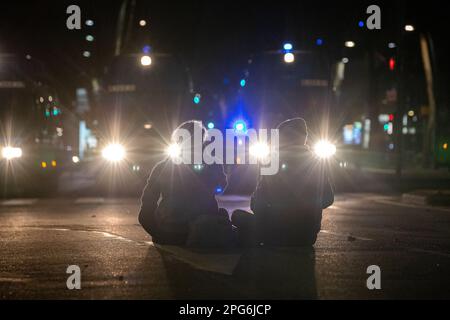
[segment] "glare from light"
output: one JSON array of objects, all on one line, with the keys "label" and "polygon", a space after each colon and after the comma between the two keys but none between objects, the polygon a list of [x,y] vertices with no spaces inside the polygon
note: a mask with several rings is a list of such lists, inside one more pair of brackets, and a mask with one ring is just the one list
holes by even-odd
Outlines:
[{"label": "glare from light", "polygon": [[405,31],[409,32],[413,32],[415,29],[413,25],[405,25]]},{"label": "glare from light", "polygon": [[314,152],[319,158],[323,159],[327,159],[335,155],[336,151],[336,146],[330,142],[326,140],[321,140],[315,144],[313,150],[314,148]]},{"label": "glare from light", "polygon": [[246,80],[244,79],[243,78],[240,82],[240,86],[243,87],[247,86],[246,85]]},{"label": "glare from light", "polygon": [[2,148],[2,157],[7,160],[13,160],[11,159],[21,158],[23,153],[21,148],[9,147],[6,147]]},{"label": "glare from light", "polygon": [[269,156],[270,152],[270,150],[269,146],[265,143],[262,143],[260,142],[250,146],[249,150],[249,154],[254,157],[258,159],[264,159]]},{"label": "glare from light", "polygon": [[51,161],[51,163],[52,167],[56,167],[57,166],[57,162],[55,160]]},{"label": "glare from light", "polygon": [[88,58],[92,55],[91,54],[89,51],[85,51],[84,50],[83,55],[85,58]]},{"label": "glare from light", "polygon": [[166,153],[170,158],[175,159],[173,158],[178,158],[181,156],[182,150],[181,152],[181,148],[178,144],[174,143],[168,146],[166,150]]},{"label": "glare from light", "polygon": [[240,121],[235,122],[234,127],[235,131],[240,132],[245,132],[246,130],[246,123],[244,121],[238,120]]},{"label": "glare from light", "polygon": [[152,60],[150,56],[146,55],[143,55],[141,58],[141,65],[145,67],[150,66],[152,64]]},{"label": "glare from light", "polygon": [[94,25],[94,21],[89,19],[90,20],[86,20],[85,24],[88,26],[92,27]]},{"label": "glare from light", "polygon": [[78,156],[73,156],[72,158],[72,162],[76,164],[80,162],[80,160]]},{"label": "glare from light", "polygon": [[146,20],[141,20],[140,19],[139,24],[141,27],[145,27],[147,24]]},{"label": "glare from light", "polygon": [[356,47],[354,46],[356,45],[354,41],[346,41],[345,43],[345,47],[350,48]]},{"label": "glare from light", "polygon": [[116,162],[120,161],[124,159],[126,154],[125,149],[122,145],[118,144],[110,144],[103,149],[102,154],[103,158],[107,160],[112,162]]},{"label": "glare from light", "polygon": [[94,41],[94,37],[91,35],[87,35],[86,37],[86,41],[90,42]]},{"label": "glare from light", "polygon": [[283,45],[283,49],[287,51],[291,50],[293,49],[293,45],[290,43],[286,43]]},{"label": "glare from light", "polygon": [[193,100],[194,103],[196,104],[200,104],[201,100],[201,95],[197,93],[194,97]]},{"label": "glare from light", "polygon": [[408,112],[408,116],[413,117],[414,117],[415,113],[413,110],[411,110]]},{"label": "glare from light", "polygon": [[358,24],[359,27],[362,28],[364,27],[364,22],[363,21],[359,21]]},{"label": "glare from light", "polygon": [[284,59],[285,63],[293,63],[295,61],[295,57],[294,54],[289,52],[289,53],[284,54]]},{"label": "glare from light", "polygon": [[392,49],[396,48],[396,44],[394,42],[390,42],[389,44],[388,42],[388,48]]},{"label": "glare from light", "polygon": [[144,129],[148,130],[152,129],[152,124],[148,123],[146,124],[144,124]]},{"label": "glare from light", "polygon": [[43,161],[42,163],[41,161],[41,166],[43,169],[47,168],[47,162]]},{"label": "glare from light", "polygon": [[215,128],[215,124],[213,122],[209,122],[207,125],[208,129],[214,129]]},{"label": "glare from light", "polygon": [[193,166],[194,171],[200,172],[204,168],[203,165],[199,164],[197,164]]},{"label": "glare from light", "polygon": [[342,60],[342,63],[347,64],[349,61],[350,60],[346,57],[345,56]]}]

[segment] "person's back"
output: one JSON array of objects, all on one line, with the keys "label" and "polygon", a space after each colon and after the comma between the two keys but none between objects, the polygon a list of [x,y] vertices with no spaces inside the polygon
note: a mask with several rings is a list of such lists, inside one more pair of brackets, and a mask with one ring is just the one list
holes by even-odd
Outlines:
[{"label": "person's back", "polygon": [[304,147],[294,155],[282,157],[280,172],[274,176],[263,176],[252,198],[252,209],[257,217],[260,231],[263,235],[263,242],[276,245],[288,245],[313,244],[320,229],[322,216],[322,209],[332,204],[333,200],[333,193],[326,172],[324,164],[320,163],[308,149]]},{"label": "person's back", "polygon": [[245,233],[251,234],[251,242],[260,242],[273,245],[313,245],[321,226],[322,210],[333,203],[334,199],[332,188],[328,180],[327,165],[315,157],[306,145],[307,135],[307,127],[303,119],[295,119],[286,121],[279,125],[280,139],[279,155],[280,159],[280,171],[275,175],[262,177],[252,197],[251,206],[254,216],[240,212],[233,213],[233,223]]},{"label": "person's back", "polygon": [[226,184],[225,177],[220,166],[208,166],[175,164],[169,159],[155,166],[150,176],[142,197],[142,203],[139,220],[147,232],[151,234],[155,242],[179,244],[184,244],[187,238],[190,224],[202,215],[213,215],[218,213],[218,206],[214,196],[217,188],[224,188]]},{"label": "person's back", "polygon": [[[228,220],[228,214],[219,211],[215,194],[226,188],[226,179],[221,165],[192,165],[179,162],[169,158],[155,166],[148,180],[141,199],[141,209],[139,215],[139,222],[152,237],[153,241],[162,244],[172,244],[183,245],[189,243],[198,244],[197,240],[203,236],[204,226],[208,224],[215,226],[215,221]],[[192,132],[197,122],[189,122],[180,128],[186,128]],[[192,146],[183,142],[183,151],[192,150]],[[191,229],[197,230],[193,237]],[[210,239],[212,243],[217,239]],[[205,220],[208,216],[212,217]]]}]

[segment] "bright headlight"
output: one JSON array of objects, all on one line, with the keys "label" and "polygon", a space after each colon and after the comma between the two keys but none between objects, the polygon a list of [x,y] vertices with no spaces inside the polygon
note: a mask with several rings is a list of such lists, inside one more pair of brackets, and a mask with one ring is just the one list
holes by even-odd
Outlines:
[{"label": "bright headlight", "polygon": [[181,148],[178,144],[174,143],[172,144],[170,144],[166,149],[166,153],[169,157],[173,158],[177,158],[181,156]]},{"label": "bright headlight", "polygon": [[17,158],[21,158],[22,156],[22,150],[21,148],[9,147],[5,147],[3,148],[2,149],[2,157],[7,160],[11,160]]},{"label": "bright headlight", "polygon": [[330,142],[325,140],[321,140],[315,144],[313,149],[314,149],[315,154],[320,158],[325,159],[332,157],[336,152],[336,146]]},{"label": "bright headlight", "polygon": [[263,159],[269,156],[270,152],[270,150],[269,146],[265,143],[257,143],[249,147],[249,154],[253,157],[257,158],[258,159]]},{"label": "bright headlight", "polygon": [[118,144],[110,144],[103,149],[102,154],[103,158],[104,158],[109,161],[113,162],[117,162],[123,160],[125,157],[125,153],[126,155],[125,149],[122,145]]}]

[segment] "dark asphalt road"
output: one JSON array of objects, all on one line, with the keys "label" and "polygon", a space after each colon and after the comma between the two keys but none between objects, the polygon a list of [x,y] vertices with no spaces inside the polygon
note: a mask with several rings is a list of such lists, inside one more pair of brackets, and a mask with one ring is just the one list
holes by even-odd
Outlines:
[{"label": "dark asphalt road", "polygon": [[[346,194],[338,196],[334,206],[325,211],[323,228],[314,250],[277,248],[245,250],[232,276],[203,271],[183,262],[176,256],[152,245],[151,240],[137,223],[138,199],[68,199],[16,200],[0,202],[0,298],[5,299],[25,298],[88,299],[116,299],[229,298],[306,298],[335,299],[358,298],[370,299],[389,298],[450,298],[450,209],[425,207],[401,202],[400,198],[373,194]],[[82,269],[82,290],[68,290],[66,286],[66,267],[75,264]],[[382,273],[381,290],[370,291],[366,287],[366,270],[369,265],[379,265]],[[238,198],[226,200],[228,206],[246,206]]]}]

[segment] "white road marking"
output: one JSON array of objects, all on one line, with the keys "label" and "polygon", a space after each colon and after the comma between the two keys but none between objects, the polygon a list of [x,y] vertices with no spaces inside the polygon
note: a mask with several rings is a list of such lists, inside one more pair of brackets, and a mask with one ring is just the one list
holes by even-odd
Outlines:
[{"label": "white road marking", "polygon": [[75,200],[75,204],[103,204],[105,201],[105,199],[103,198],[79,198]]},{"label": "white road marking", "polygon": [[10,199],[12,200],[7,200],[1,201],[0,205],[3,206],[29,206],[34,204],[39,200],[37,199]]},{"label": "white road marking", "polygon": [[241,254],[231,254],[229,253],[223,254],[200,253],[178,246],[162,245],[156,244],[151,241],[137,241],[107,232],[95,230],[82,230],[63,228],[28,227],[28,228],[38,230],[47,230],[67,232],[70,231],[75,232],[99,234],[105,237],[130,243],[141,245],[153,246],[173,255],[177,259],[188,264],[194,268],[201,270],[218,273],[226,275],[232,275],[240,259]]},{"label": "white road marking", "polygon": [[3,282],[10,283],[24,283],[29,282],[32,280],[23,278],[9,277],[0,277],[0,283],[5,283]]}]

